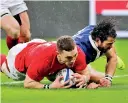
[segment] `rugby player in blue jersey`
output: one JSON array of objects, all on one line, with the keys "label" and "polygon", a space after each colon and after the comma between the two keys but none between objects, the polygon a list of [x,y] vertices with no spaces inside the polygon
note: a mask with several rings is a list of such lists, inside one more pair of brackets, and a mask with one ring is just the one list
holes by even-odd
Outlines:
[{"label": "rugby player in blue jersey", "polygon": [[[112,79],[116,70],[116,66],[118,62],[119,57],[117,56],[116,51],[114,47],[114,43],[117,35],[116,33],[115,24],[115,20],[111,19],[106,19],[100,22],[96,25],[95,26],[91,25],[90,25],[79,31],[73,36],[73,38],[78,46],[83,50],[86,56],[86,61],[90,70],[91,76],[90,80],[96,83],[90,83],[90,85],[88,85],[88,88],[95,88],[99,86],[106,87],[110,87],[112,83]],[[107,59],[107,61],[105,69],[105,73],[102,73],[97,71],[90,66],[90,63],[96,61],[94,60],[104,55],[105,55]]]}]

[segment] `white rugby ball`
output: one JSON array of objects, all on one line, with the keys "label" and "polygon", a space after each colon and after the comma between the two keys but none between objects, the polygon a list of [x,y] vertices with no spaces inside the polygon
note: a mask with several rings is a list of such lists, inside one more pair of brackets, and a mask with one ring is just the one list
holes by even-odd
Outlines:
[{"label": "white rugby ball", "polygon": [[[66,68],[61,70],[56,74],[56,78],[59,76],[63,76],[63,79],[59,82],[63,83],[70,79],[71,78],[73,78],[72,74],[74,74],[74,72],[70,69]],[[75,85],[75,79],[71,79],[69,82],[69,84]]]}]

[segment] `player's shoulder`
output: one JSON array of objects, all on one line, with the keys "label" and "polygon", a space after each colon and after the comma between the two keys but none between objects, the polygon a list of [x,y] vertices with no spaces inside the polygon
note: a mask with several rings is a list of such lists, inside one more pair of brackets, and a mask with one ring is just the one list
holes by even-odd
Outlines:
[{"label": "player's shoulder", "polygon": [[78,55],[79,57],[83,57],[81,56],[85,57],[85,54],[83,50],[77,45]]},{"label": "player's shoulder", "polygon": [[96,25],[87,25],[89,26],[85,26],[83,29],[79,30],[82,32],[90,30],[93,30],[95,26]]},{"label": "player's shoulder", "polygon": [[94,28],[96,26],[93,25],[89,25],[85,27],[77,32],[73,37],[75,38],[79,37],[78,38],[82,39],[84,37],[88,36]]}]

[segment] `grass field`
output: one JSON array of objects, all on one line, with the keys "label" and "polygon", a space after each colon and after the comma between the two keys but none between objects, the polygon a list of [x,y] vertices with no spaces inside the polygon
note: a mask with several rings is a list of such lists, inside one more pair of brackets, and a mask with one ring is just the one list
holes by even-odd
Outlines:
[{"label": "grass field", "polygon": [[[12,80],[7,78],[4,74],[1,73],[1,102],[4,103],[128,103],[128,49],[127,47],[128,43],[128,39],[118,39],[115,43],[115,44],[117,50],[117,54],[122,58],[126,65],[126,69],[122,70],[117,69],[115,75],[119,77],[117,77],[113,79],[113,83],[112,87],[108,88],[99,88],[94,90],[80,89],[64,89],[58,90],[60,89],[52,90],[45,90],[29,89],[25,89],[23,88],[23,84],[22,82],[18,83],[16,83]],[[92,63],[93,67],[100,71],[104,71],[105,62],[105,58],[101,58],[96,61],[97,62]],[[8,49],[7,49],[6,45],[5,40],[1,40],[1,52],[5,54],[7,54]],[[45,79],[45,80],[41,82],[45,83],[49,83],[50,82]]]}]

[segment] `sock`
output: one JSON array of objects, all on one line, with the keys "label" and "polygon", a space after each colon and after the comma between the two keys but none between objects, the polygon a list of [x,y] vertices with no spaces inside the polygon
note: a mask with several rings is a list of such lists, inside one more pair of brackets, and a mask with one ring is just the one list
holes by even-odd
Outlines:
[{"label": "sock", "polygon": [[1,67],[3,63],[6,59],[6,55],[2,54],[0,54],[0,70],[1,72]]},{"label": "sock", "polygon": [[18,44],[18,39],[14,39],[9,36],[6,36],[6,41],[8,48],[9,49],[10,49],[17,44]]}]

